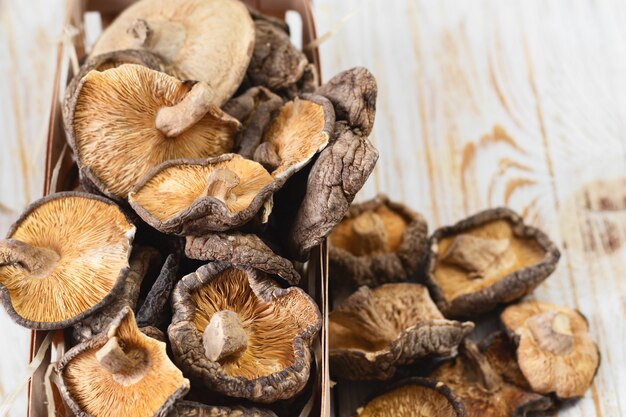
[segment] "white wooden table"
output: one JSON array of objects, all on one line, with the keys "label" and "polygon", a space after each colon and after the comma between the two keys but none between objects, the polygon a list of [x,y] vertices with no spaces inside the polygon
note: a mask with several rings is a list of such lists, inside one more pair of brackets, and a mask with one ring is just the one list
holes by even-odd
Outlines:
[{"label": "white wooden table", "polygon": [[[523,214],[529,223],[545,229],[564,251],[557,272],[535,291],[535,298],[578,308],[589,318],[592,334],[598,342],[603,360],[593,385],[584,398],[560,412],[559,416],[577,417],[626,415],[626,208],[626,2],[606,0],[486,0],[482,1],[350,0],[314,0],[319,35],[332,30],[333,34],[321,47],[324,78],[358,64],[369,67],[379,83],[378,111],[373,141],[381,153],[378,167],[358,199],[367,199],[381,191],[417,209],[428,219],[431,229],[448,224],[487,207],[507,205]],[[3,233],[27,203],[39,195],[42,189],[43,149],[57,41],[62,34],[63,0],[0,1],[0,144],[0,227]],[[0,397],[14,387],[24,374],[29,336],[0,312]],[[10,416],[24,416],[25,401],[16,403]]]}]

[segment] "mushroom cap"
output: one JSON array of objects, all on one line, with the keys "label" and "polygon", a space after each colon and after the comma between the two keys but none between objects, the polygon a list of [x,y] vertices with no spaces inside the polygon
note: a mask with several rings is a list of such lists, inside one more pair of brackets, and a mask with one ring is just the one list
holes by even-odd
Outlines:
[{"label": "mushroom cap", "polygon": [[510,209],[504,208],[496,208],[480,212],[451,226],[443,227],[435,231],[429,241],[429,251],[426,258],[427,272],[426,281],[437,304],[446,317],[472,317],[492,310],[499,305],[512,302],[528,294],[553,272],[560,257],[560,252],[546,234],[536,228],[525,225],[522,218]]},{"label": "mushroom cap", "polygon": [[464,404],[468,417],[512,417],[525,416],[529,413],[536,412],[544,412],[552,408],[552,403],[551,399],[533,392],[529,389],[515,385],[504,380],[499,368],[493,365],[475,344],[466,339],[459,350],[459,355],[455,358],[440,365],[431,376],[447,384]]},{"label": "mushroom cap", "polygon": [[148,50],[162,57],[172,68],[172,74],[181,79],[204,81],[210,84],[215,90],[214,104],[221,107],[236,90],[241,83],[246,71],[254,48],[255,30],[253,22],[247,9],[241,2],[234,0],[183,0],[175,2],[168,0],[141,0],[128,7],[104,32],[95,44],[91,56],[122,49],[143,49]]},{"label": "mushroom cap", "polygon": [[220,110],[217,106],[209,105],[207,112],[186,130],[174,137],[168,137],[156,127],[155,121],[160,110],[178,105],[190,96],[195,84],[188,82],[182,82],[166,74],[135,64],[126,64],[104,71],[91,71],[81,80],[65,106],[64,122],[69,142],[76,154],[82,181],[113,199],[124,199],[139,180],[152,168],[167,160],[182,158],[203,158],[220,155],[231,150],[234,138],[239,127],[239,122]]},{"label": "mushroom cap", "polygon": [[45,330],[65,328],[81,320],[114,300],[122,289],[129,270],[129,257],[136,228],[114,203],[102,197],[78,192],[64,192],[50,195],[34,202],[10,228],[7,237],[11,242],[19,241],[38,249],[54,252],[58,260],[40,265],[46,270],[41,274],[29,273],[27,269],[14,265],[0,263],[0,295],[2,302],[12,319],[21,325],[32,329]]},{"label": "mushroom cap", "polygon": [[[329,100],[321,96],[309,95],[302,96],[284,104],[270,125],[254,155],[254,159],[272,169],[271,175],[278,180],[285,181],[296,172],[303,168],[316,154],[327,146],[334,129],[334,111]],[[265,152],[271,152],[275,159],[269,159]]]},{"label": "mushroom cap", "polygon": [[275,413],[271,411],[262,409],[236,406],[232,407],[220,406],[212,406],[190,401],[178,401],[168,416],[169,417],[276,417]]},{"label": "mushroom cap", "polygon": [[[329,236],[330,245],[329,260],[330,275],[334,278],[333,283],[337,284],[336,280],[348,281],[352,284],[374,286],[389,282],[405,281],[410,278],[417,276],[421,260],[427,249],[427,224],[423,217],[402,204],[393,202],[385,195],[379,195],[375,198],[360,204],[353,204],[341,222],[337,224]],[[366,231],[358,223],[366,220],[372,215],[378,225],[366,225]]]},{"label": "mushroom cap", "polygon": [[[258,402],[268,403],[293,397],[304,388],[309,378],[311,362],[310,346],[321,326],[321,315],[316,304],[304,291],[297,287],[281,288],[263,273],[246,266],[234,265],[224,262],[214,262],[199,268],[196,272],[186,276],[177,284],[172,297],[174,316],[168,332],[176,361],[186,373],[199,380],[210,389],[229,396],[249,399]],[[229,312],[237,314],[248,341],[244,351],[213,361],[208,358],[203,345],[203,336],[216,313]]]},{"label": "mushroom cap", "polygon": [[[109,326],[108,330],[87,341],[72,348],[63,356],[57,368],[59,390],[65,402],[77,416],[94,417],[124,416],[129,417],[165,417],[176,401],[184,396],[188,391],[190,386],[189,382],[170,360],[166,352],[166,344],[143,334],[137,327],[131,307],[124,307]],[[115,374],[105,368],[100,357],[102,351],[113,338],[117,340],[125,355],[133,359],[139,359],[138,365],[131,368],[124,368]]]},{"label": "mushroom cap", "polygon": [[507,330],[517,341],[517,358],[520,369],[534,391],[543,394],[555,393],[561,399],[581,397],[590,385],[596,373],[600,360],[599,349],[589,336],[588,322],[578,311],[538,301],[526,301],[506,308],[500,316]]},{"label": "mushroom cap", "polygon": [[379,394],[357,409],[355,417],[431,417],[466,417],[465,406],[444,383],[428,378],[419,378],[415,377],[399,381]]},{"label": "mushroom cap", "polygon": [[455,353],[458,345],[474,327],[473,323],[445,320],[429,296],[426,287],[411,283],[393,283],[382,285],[373,289],[364,286],[350,296],[331,312],[329,318],[330,366],[333,373],[343,379],[389,379],[395,372],[397,366],[411,363],[417,358],[429,355],[440,356],[448,356]]},{"label": "mushroom cap", "polygon": [[[271,175],[259,164],[235,154],[226,154],[215,158],[167,161],[151,170],[136,186],[129,195],[129,203],[142,219],[161,232],[185,235],[201,235],[214,231],[223,231],[244,225],[263,209],[268,211],[271,206],[271,197],[277,185]],[[224,195],[208,186],[214,175],[220,175],[226,173],[237,177]]]},{"label": "mushroom cap", "polygon": [[220,233],[215,233],[202,236],[188,236],[186,240],[185,253],[188,258],[205,261],[226,261],[236,264],[247,265],[273,275],[281,277],[291,285],[297,285],[301,278],[291,261],[276,254],[258,236],[251,234],[244,234],[235,232],[230,234]]}]

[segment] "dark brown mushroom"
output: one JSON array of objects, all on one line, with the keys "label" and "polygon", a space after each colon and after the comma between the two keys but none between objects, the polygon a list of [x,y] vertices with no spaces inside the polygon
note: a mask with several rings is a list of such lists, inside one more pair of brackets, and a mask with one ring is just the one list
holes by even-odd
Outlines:
[{"label": "dark brown mushroom", "polygon": [[319,156],[312,167],[307,180],[306,192],[292,224],[289,228],[287,239],[287,246],[292,257],[299,260],[306,260],[311,249],[321,243],[341,220],[347,212],[356,194],[362,187],[373,170],[378,158],[378,152],[366,137],[360,135],[351,130],[344,122],[337,122],[335,128],[335,139]]},{"label": "dark brown mushroom", "polygon": [[247,265],[265,272],[271,275],[277,275],[292,285],[297,285],[301,278],[291,261],[276,254],[257,235],[245,234],[235,232],[230,234],[216,233],[197,237],[188,236],[186,240],[185,253],[188,258],[205,261],[226,261],[236,264]]},{"label": "dark brown mushroom", "polygon": [[467,412],[467,417],[521,417],[536,412],[544,412],[552,408],[552,402],[550,398],[537,394],[518,386],[506,382],[473,342],[466,339],[463,344],[458,356],[454,359],[441,365],[431,376],[447,384],[464,404]]},{"label": "dark brown mushroom", "polygon": [[341,282],[349,282],[353,285],[376,286],[384,283],[404,281],[417,276],[421,261],[427,249],[427,224],[423,217],[402,204],[393,202],[384,195],[380,195],[364,203],[352,205],[343,219],[333,230],[329,237],[330,244],[329,261],[330,276],[333,284],[337,285]]},{"label": "dark brown mushroom", "polygon": [[312,357],[310,346],[321,325],[321,316],[316,304],[304,291],[297,287],[281,288],[263,273],[246,266],[237,266],[224,262],[214,262],[199,268],[196,272],[186,276],[177,285],[172,296],[174,316],[168,332],[176,361],[188,375],[199,380],[210,389],[229,396],[244,398],[259,402],[268,403],[293,397],[303,389],[309,378]]},{"label": "dark brown mushroom", "polygon": [[345,300],[331,312],[329,317],[330,363],[331,371],[336,377],[353,380],[370,379],[387,379],[393,376],[397,366],[412,363],[415,359],[427,356],[449,356],[455,353],[458,345],[474,327],[473,323],[445,320],[429,296],[427,288],[419,284],[405,283],[393,283],[380,286],[372,290],[364,286]]},{"label": "dark brown mushroom", "polygon": [[519,299],[533,290],[553,272],[561,254],[552,241],[539,229],[525,225],[522,218],[511,210],[504,208],[497,208],[483,211],[453,225],[436,230],[430,239],[427,260],[427,273],[426,280],[441,311],[448,317],[472,317],[492,310],[501,304],[509,303]]},{"label": "dark brown mushroom", "polygon": [[515,385],[528,392],[532,392],[531,388],[518,365],[516,355],[516,347],[512,340],[507,336],[505,332],[495,332],[483,339],[478,345],[479,349],[491,366],[502,378],[506,382]]},{"label": "dark brown mushroom", "polygon": [[465,407],[448,386],[441,382],[428,378],[410,378],[394,383],[392,387],[383,389],[383,393],[378,395],[356,410],[355,417],[466,417]]},{"label": "dark brown mushroom", "polygon": [[165,343],[144,335],[137,327],[130,307],[124,307],[111,323],[106,331],[85,342],[74,347],[65,354],[57,366],[57,385],[65,402],[76,416],[87,417],[109,417],[114,416],[137,417],[165,417],[178,399],[182,398],[189,390],[189,382],[167,356]]},{"label": "dark brown mushroom", "polygon": [[337,74],[325,84],[316,90],[316,94],[322,95],[331,101],[335,110],[337,121],[346,121],[351,128],[357,131],[363,136],[369,136],[372,130],[374,122],[376,109],[377,90],[377,86],[375,78],[366,68],[360,67],[356,67]]},{"label": "dark brown mushroom", "polygon": [[168,416],[169,417],[276,417],[275,413],[271,411],[262,409],[236,406],[231,407],[223,406],[212,406],[189,401],[178,401]]},{"label": "dark brown mushroom", "polygon": [[224,104],[236,90],[241,83],[250,62],[255,42],[255,31],[253,22],[247,9],[241,2],[234,0],[180,0],[174,3],[168,0],[140,0],[126,8],[103,33],[94,46],[92,56],[122,49],[148,50],[158,55],[167,63],[169,73],[179,79],[196,80],[208,83],[212,86],[214,92],[211,102],[218,106]]},{"label": "dark brown mushroom", "polygon": [[124,214],[112,201],[90,194],[74,192],[51,194],[33,203],[10,228],[7,239],[0,241],[0,298],[10,317],[20,325],[33,329],[45,330],[66,328],[82,320],[115,300],[123,289],[125,280],[130,271],[129,258],[136,228]]},{"label": "dark brown mushroom", "polygon": [[123,288],[120,293],[113,302],[103,308],[72,327],[72,335],[75,345],[86,341],[105,330],[123,307],[127,306],[134,310],[136,306],[142,282],[149,270],[151,266],[160,261],[160,256],[156,249],[145,247],[138,247],[132,252],[129,264],[130,271],[125,278]]},{"label": "dark brown mushroom", "polygon": [[137,214],[146,222],[161,232],[185,235],[201,235],[215,231],[222,231],[242,226],[250,221],[258,214],[265,219],[271,209],[271,197],[277,185],[271,175],[259,164],[235,154],[226,154],[219,157],[203,160],[175,160],[166,162],[156,167],[145,176],[129,194],[129,202]]},{"label": "dark brown mushroom", "polygon": [[125,64],[105,71],[91,71],[80,80],[72,96],[68,97],[64,107],[64,123],[69,142],[76,156],[82,183],[87,189],[96,190],[113,199],[122,200],[145,174],[164,161],[180,158],[205,158],[230,152],[234,143],[234,138],[240,126],[239,122],[224,112],[209,99],[213,94],[212,87],[203,82],[183,82],[166,74],[135,64]]},{"label": "dark brown mushroom", "polygon": [[253,87],[241,95],[230,100],[223,106],[223,110],[240,121],[242,128],[236,138],[235,144],[235,149],[237,153],[248,159],[252,159],[255,151],[262,139],[271,122],[274,115],[283,104],[282,98],[263,87]]},{"label": "dark brown mushroom", "polygon": [[564,399],[581,397],[591,384],[599,365],[600,359],[598,348],[589,335],[588,322],[578,311],[538,301],[526,301],[506,308],[501,314],[501,318],[507,330],[517,340],[517,360],[522,373],[534,391],[543,394],[555,393],[558,398]]}]

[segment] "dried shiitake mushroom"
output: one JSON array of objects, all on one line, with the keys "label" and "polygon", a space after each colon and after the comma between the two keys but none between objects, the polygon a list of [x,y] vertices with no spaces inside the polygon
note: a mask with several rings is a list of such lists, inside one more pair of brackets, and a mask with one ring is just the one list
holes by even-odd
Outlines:
[{"label": "dried shiitake mushroom", "polygon": [[275,114],[283,104],[282,98],[263,87],[254,87],[249,89],[241,95],[230,100],[223,106],[223,110],[241,122],[242,128],[236,138],[236,142],[235,149],[237,153],[248,159],[252,159],[255,151],[261,141]]},{"label": "dried shiitake mushroom", "polygon": [[330,246],[329,260],[330,276],[335,281],[348,281],[352,284],[374,286],[389,282],[404,281],[417,275],[420,263],[427,247],[427,225],[422,216],[401,204],[390,201],[386,196],[380,195],[375,198],[360,204],[353,204],[344,218],[335,228],[329,236]]},{"label": "dried shiitake mushroom", "polygon": [[189,382],[167,356],[165,343],[159,341],[142,334],[137,327],[130,307],[124,307],[111,323],[107,330],[91,339],[70,349],[63,357],[57,366],[57,385],[65,402],[76,416],[91,417],[109,417],[114,416],[137,417],[165,417],[178,399],[182,398],[188,391],[190,386]]},{"label": "dried shiitake mushroom", "polygon": [[466,413],[463,404],[445,384],[429,378],[409,378],[395,384],[357,409],[355,417],[465,417]]},{"label": "dried shiitake mushroom", "polygon": [[473,316],[487,312],[502,304],[514,301],[529,293],[553,272],[561,254],[552,241],[539,229],[525,225],[522,218],[511,210],[504,208],[497,208],[483,211],[453,225],[436,230],[430,239],[427,257],[427,282],[440,309],[448,317],[460,317]]},{"label": "dried shiitake mushroom", "polygon": [[257,235],[245,234],[235,232],[230,234],[220,233],[215,233],[202,236],[188,236],[186,240],[185,253],[188,258],[205,261],[226,261],[236,264],[247,265],[265,272],[271,275],[277,275],[292,285],[297,285],[301,278],[291,261],[276,254]]},{"label": "dried shiitake mushroom", "polygon": [[447,356],[455,353],[458,345],[475,326],[470,322],[463,323],[445,319],[430,298],[427,290],[423,285],[408,283],[383,284],[373,289],[364,286],[345,300],[330,313],[329,320],[330,362],[331,372],[339,378],[352,380],[367,379],[388,379],[396,372],[396,366],[412,363],[415,359],[429,355],[438,356]]},{"label": "dried shiitake mushroom", "polygon": [[287,239],[287,246],[293,258],[300,260],[306,260],[311,249],[320,244],[331,232],[335,225],[341,221],[348,210],[356,194],[362,187],[373,170],[378,158],[378,152],[366,137],[353,130],[344,122],[338,122],[335,126],[335,139],[327,148],[322,151],[312,167],[307,180],[306,193],[299,207],[293,223],[289,229]]},{"label": "dried shiitake mushroom", "polygon": [[127,64],[104,71],[90,71],[78,84],[73,94],[65,104],[64,120],[67,136],[76,156],[83,184],[91,189],[95,188],[113,199],[125,199],[128,193],[148,171],[164,161],[180,158],[203,158],[220,155],[231,150],[240,125],[238,121],[225,113],[208,99],[213,93],[208,84],[203,82],[182,82],[163,73],[135,64]]},{"label": "dried shiitake mushroom", "polygon": [[561,399],[581,397],[590,385],[599,365],[600,358],[597,346],[590,337],[587,321],[578,311],[538,301],[526,301],[506,308],[501,314],[501,318],[508,332],[513,335],[517,343],[517,356],[519,367],[534,391],[543,394],[555,393]]},{"label": "dried shiitake mushroom", "polygon": [[513,417],[524,416],[534,412],[544,412],[552,407],[551,399],[504,381],[502,377],[472,341],[465,340],[456,358],[441,365],[431,376],[447,384],[464,404],[468,417]]},{"label": "dried shiitake mushroom", "polygon": [[6,239],[0,241],[0,298],[11,318],[19,324],[32,329],[47,330],[68,327],[113,301],[123,288],[126,277],[129,273],[129,257],[136,228],[113,202],[98,196],[75,192],[56,193],[36,201],[26,210],[11,228]]},{"label": "dried shiitake mushroom", "polygon": [[262,409],[236,406],[231,407],[223,406],[212,406],[189,401],[178,401],[168,416],[169,417],[276,417],[276,414],[271,411]]},{"label": "dried shiitake mushroom", "polygon": [[93,47],[92,56],[123,49],[137,49],[150,51],[160,56],[168,65],[168,72],[180,79],[197,80],[210,84],[213,90],[211,102],[219,107],[227,101],[240,85],[250,61],[254,46],[255,30],[253,22],[247,9],[241,2],[234,0],[182,0],[175,2],[167,0],[141,0],[128,7],[104,32]]},{"label": "dried shiitake mushroom", "polygon": [[301,169],[320,151],[326,147],[333,132],[334,122],[334,113],[331,103],[325,97],[310,95],[306,95],[301,98],[297,98],[284,104],[264,135],[262,143],[255,149],[254,158],[269,170],[274,178],[284,181]]},{"label": "dried shiitake mushroom", "polygon": [[485,357],[495,372],[499,374],[505,382],[509,383],[521,388],[525,391],[532,392],[530,385],[522,373],[518,365],[516,355],[516,347],[512,340],[507,336],[505,332],[498,331],[489,335],[481,341],[478,345],[480,351]]},{"label": "dried shiitake mushroom", "polygon": [[174,316],[168,332],[176,361],[186,373],[204,383],[208,388],[229,396],[244,398],[259,402],[268,403],[292,397],[303,389],[309,378],[311,359],[310,346],[321,325],[320,313],[314,301],[300,288],[294,287],[283,289],[261,272],[249,267],[222,262],[214,262],[199,268],[196,272],[186,276],[177,285],[172,296]]},{"label": "dried shiitake mushroom", "polygon": [[373,127],[375,117],[377,93],[377,86],[375,78],[366,68],[360,67],[356,67],[337,74],[325,84],[316,90],[316,93],[329,99],[334,107],[337,121],[346,121],[352,129],[357,130],[364,136],[368,136],[371,132]]},{"label": "dried shiitake mushroom", "polygon": [[197,159],[168,161],[152,169],[129,194],[129,202],[138,215],[149,224],[161,232],[185,235],[201,235],[214,231],[223,231],[242,226],[251,220],[261,211],[269,211],[271,207],[271,197],[276,185],[271,175],[259,164],[235,154],[226,154],[219,157],[203,160]]},{"label": "dried shiitake mushroom", "polygon": [[133,311],[136,307],[142,282],[151,267],[159,261],[160,256],[157,250],[149,247],[136,247],[131,255],[129,263],[129,273],[126,275],[122,289],[117,297],[109,304],[72,327],[72,334],[74,343],[78,344],[90,339],[95,335],[100,333],[109,326],[110,323],[124,306],[129,306]]}]

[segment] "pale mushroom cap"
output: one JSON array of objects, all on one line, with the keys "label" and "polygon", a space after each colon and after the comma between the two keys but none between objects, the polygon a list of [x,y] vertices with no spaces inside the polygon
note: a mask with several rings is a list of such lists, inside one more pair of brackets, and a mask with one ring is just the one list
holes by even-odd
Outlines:
[{"label": "pale mushroom cap", "polygon": [[134,185],[153,167],[167,160],[182,158],[203,158],[220,155],[231,150],[239,122],[214,106],[196,123],[176,137],[167,137],[155,127],[156,114],[160,108],[176,105],[189,93],[192,85],[180,81],[163,73],[135,64],[127,64],[103,72],[91,71],[84,78],[77,95],[70,128],[80,168],[90,170],[97,179],[103,183],[104,192],[118,198],[125,198]]},{"label": "pale mushroom cap", "polygon": [[394,389],[375,398],[370,401],[363,407],[357,411],[358,417],[458,417],[459,414],[453,405],[450,400],[436,390],[430,387],[414,384],[409,384]]},{"label": "pale mushroom cap", "polygon": [[[159,55],[169,63],[175,76],[181,79],[204,81],[210,84],[215,91],[215,104],[221,106],[236,91],[244,76],[254,48],[255,31],[253,22],[246,7],[238,0],[184,0],[174,2],[170,0],[142,0],[128,7],[105,31],[95,45],[91,54],[96,55],[122,49],[146,49]],[[151,36],[144,45],[126,31],[133,26],[137,19],[143,19],[153,32]]]},{"label": "pale mushroom cap", "polygon": [[[592,381],[598,367],[600,359],[598,349],[588,334],[588,323],[577,311],[538,301],[529,301],[507,307],[500,316],[505,327],[519,338],[517,353],[519,367],[534,391],[544,394],[554,393],[560,398],[571,398],[583,396]],[[533,321],[542,315],[549,319],[546,323],[555,333],[541,335],[533,325]]]},{"label": "pale mushroom cap", "polygon": [[233,172],[239,179],[239,183],[230,190],[235,198],[223,202],[231,213],[238,213],[249,207],[260,191],[273,182],[273,178],[264,167],[253,161],[245,159],[238,155],[233,155],[231,159],[210,163],[199,163],[181,161],[181,164],[173,164],[161,170],[148,180],[137,190],[129,195],[130,201],[141,206],[156,219],[162,222],[175,217],[190,207],[198,199],[212,196],[205,191],[210,175],[217,170],[227,170]]},{"label": "pale mushroom cap", "polygon": [[65,321],[74,318],[99,304],[115,287],[123,270],[129,266],[128,260],[135,229],[116,205],[103,199],[76,195],[58,195],[37,206],[20,221],[8,237],[38,247],[53,250],[61,258],[46,277],[34,277],[22,268],[14,266],[0,266],[0,284],[8,290],[12,306],[17,314],[27,320],[40,323],[52,323]]},{"label": "pale mushroom cap", "polygon": [[96,354],[106,341],[105,337],[102,342],[84,349],[64,364],[61,373],[65,386],[71,398],[82,411],[91,417],[123,416],[128,417],[152,417],[174,396],[188,390],[189,382],[167,356],[165,343],[144,335],[137,327],[132,311],[127,308],[121,321],[117,318],[107,333],[107,337],[117,337],[125,352],[132,350],[138,350],[147,356],[147,367],[139,380],[124,384],[124,379],[111,373],[102,367]]}]

